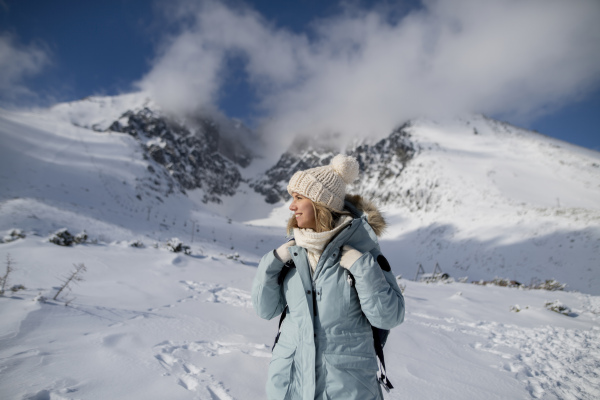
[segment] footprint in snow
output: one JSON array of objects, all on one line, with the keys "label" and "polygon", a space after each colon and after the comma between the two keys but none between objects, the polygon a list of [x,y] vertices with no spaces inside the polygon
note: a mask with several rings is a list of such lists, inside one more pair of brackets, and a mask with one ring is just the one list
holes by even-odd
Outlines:
[{"label": "footprint in snow", "polygon": [[[512,374],[523,383],[532,398],[600,399],[600,374],[598,367],[600,363],[600,329],[568,329],[550,326],[533,328],[526,328],[483,321],[472,323],[414,313],[410,322],[440,331],[451,331],[456,330],[475,339],[469,346],[475,350],[493,354],[499,358],[496,368],[503,372]],[[588,309],[593,307],[590,302]]]},{"label": "footprint in snow", "polygon": [[496,354],[509,361],[500,363],[499,369],[512,374],[518,379],[524,382],[528,391],[533,398],[600,398],[600,389],[597,384],[600,375],[597,371],[600,360],[600,349],[597,344],[600,340],[600,332],[594,329],[590,330],[568,329],[548,326],[540,328],[520,328],[513,326],[499,326],[495,333],[489,335],[489,341],[487,346],[479,347],[480,350]]},{"label": "footprint in snow", "polygon": [[186,286],[187,289],[194,292],[195,294],[187,298],[180,301],[181,302],[187,301],[189,299],[200,299],[206,302],[221,303],[239,307],[251,308],[252,306],[251,295],[247,292],[240,289],[220,285],[211,283],[190,281],[181,281],[182,284]]},{"label": "footprint in snow", "polygon": [[177,344],[170,341],[165,341],[154,347],[155,357],[166,371],[165,375],[172,376],[177,379],[177,384],[188,390],[197,394],[200,399],[235,400],[229,393],[223,382],[218,381],[203,368],[197,365],[199,357],[213,357],[236,352],[255,357],[271,357],[269,347],[263,344],[200,341]]}]

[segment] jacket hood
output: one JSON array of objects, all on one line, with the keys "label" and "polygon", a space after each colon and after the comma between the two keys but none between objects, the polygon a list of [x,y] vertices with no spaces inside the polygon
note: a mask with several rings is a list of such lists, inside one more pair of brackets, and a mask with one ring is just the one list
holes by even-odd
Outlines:
[{"label": "jacket hood", "polygon": [[382,235],[387,227],[387,224],[383,216],[372,201],[365,199],[359,195],[345,195],[345,209],[350,212],[356,217],[360,217],[365,214],[368,223],[378,237]]}]

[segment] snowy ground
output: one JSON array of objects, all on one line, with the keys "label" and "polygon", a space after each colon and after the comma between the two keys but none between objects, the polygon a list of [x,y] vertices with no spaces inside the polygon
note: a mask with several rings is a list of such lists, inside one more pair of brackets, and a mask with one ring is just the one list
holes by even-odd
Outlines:
[{"label": "snowy ground", "polygon": [[[225,250],[207,243],[192,246],[192,255],[173,253],[149,243],[142,249],[129,247],[126,243],[89,244],[66,248],[46,242],[46,238],[30,236],[0,246],[0,257],[5,261],[8,254],[16,263],[10,278],[11,284],[22,284],[28,288],[0,299],[0,397],[4,399],[263,399],[266,372],[277,321],[263,321],[256,316],[250,302],[250,289],[259,255],[241,247],[236,260]],[[529,398],[558,399],[597,399],[600,394],[600,297],[578,293],[523,290],[461,283],[429,284],[400,280],[405,289],[407,313],[405,323],[393,330],[385,350],[390,377],[395,388],[386,399],[520,399]],[[40,293],[51,300],[61,280],[78,262],[86,265],[85,279],[59,301],[35,302]],[[545,302],[558,300],[571,309],[569,317],[546,309]],[[517,306],[521,312],[510,311]]]}]

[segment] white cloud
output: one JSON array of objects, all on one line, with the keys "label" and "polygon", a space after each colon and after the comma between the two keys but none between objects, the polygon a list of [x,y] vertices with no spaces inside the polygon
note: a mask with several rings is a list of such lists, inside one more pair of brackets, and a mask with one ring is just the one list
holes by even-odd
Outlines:
[{"label": "white cloud", "polygon": [[203,46],[196,34],[186,32],[180,35],[168,46],[160,56],[159,60],[139,84],[140,87],[155,96],[166,108],[186,112],[192,112],[200,107],[211,107],[221,84],[220,71],[223,65],[223,49],[208,49]]},{"label": "white cloud", "polygon": [[249,83],[259,92],[260,104],[268,116],[262,128],[273,138],[284,138],[283,145],[290,136],[301,134],[341,134],[351,136],[383,136],[400,123],[417,116],[443,116],[473,112],[504,116],[515,121],[531,120],[550,108],[558,107],[576,99],[595,88],[600,83],[600,23],[600,3],[596,0],[432,0],[424,2],[424,7],[392,22],[382,7],[367,10],[353,9],[327,20],[314,21],[312,35],[298,34],[275,27],[254,11],[246,7],[235,7],[212,1],[181,3],[174,20],[183,22],[181,32],[167,41],[151,72],[139,83],[173,108],[189,112],[204,107],[214,107],[227,74],[226,58],[235,55],[244,58]]},{"label": "white cloud", "polygon": [[8,105],[25,100],[37,97],[32,91],[28,89],[25,83],[26,78],[33,76],[41,72],[46,66],[50,64],[50,55],[48,51],[42,47],[34,44],[27,46],[19,45],[10,34],[0,34],[0,104]]},{"label": "white cloud", "polygon": [[264,18],[254,11],[245,7],[229,8],[221,3],[213,1],[191,2],[179,2],[176,9],[169,9],[168,19],[178,21],[184,26],[180,33],[166,39],[154,62],[152,70],[137,83],[139,87],[152,93],[167,109],[186,112],[192,112],[199,109],[212,109],[217,101],[224,80],[228,78],[227,61],[228,57],[240,57],[244,59],[248,76],[252,84],[259,90],[295,83],[301,75],[299,68],[301,64],[297,56],[298,50],[308,48],[306,40],[285,31],[273,29]]}]

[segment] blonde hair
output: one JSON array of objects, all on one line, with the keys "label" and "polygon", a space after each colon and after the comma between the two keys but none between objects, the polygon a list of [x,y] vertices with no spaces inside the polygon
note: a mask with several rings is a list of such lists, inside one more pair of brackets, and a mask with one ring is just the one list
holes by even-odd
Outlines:
[{"label": "blonde hair", "polygon": [[[318,202],[313,202],[311,199],[311,203],[313,207],[315,219],[315,232],[319,233],[329,231],[333,229],[341,216],[344,215],[350,215],[350,213],[343,211],[339,212],[335,211],[323,204]],[[293,234],[293,229],[299,227],[296,218],[292,215],[288,221],[287,230],[288,235]]]}]

